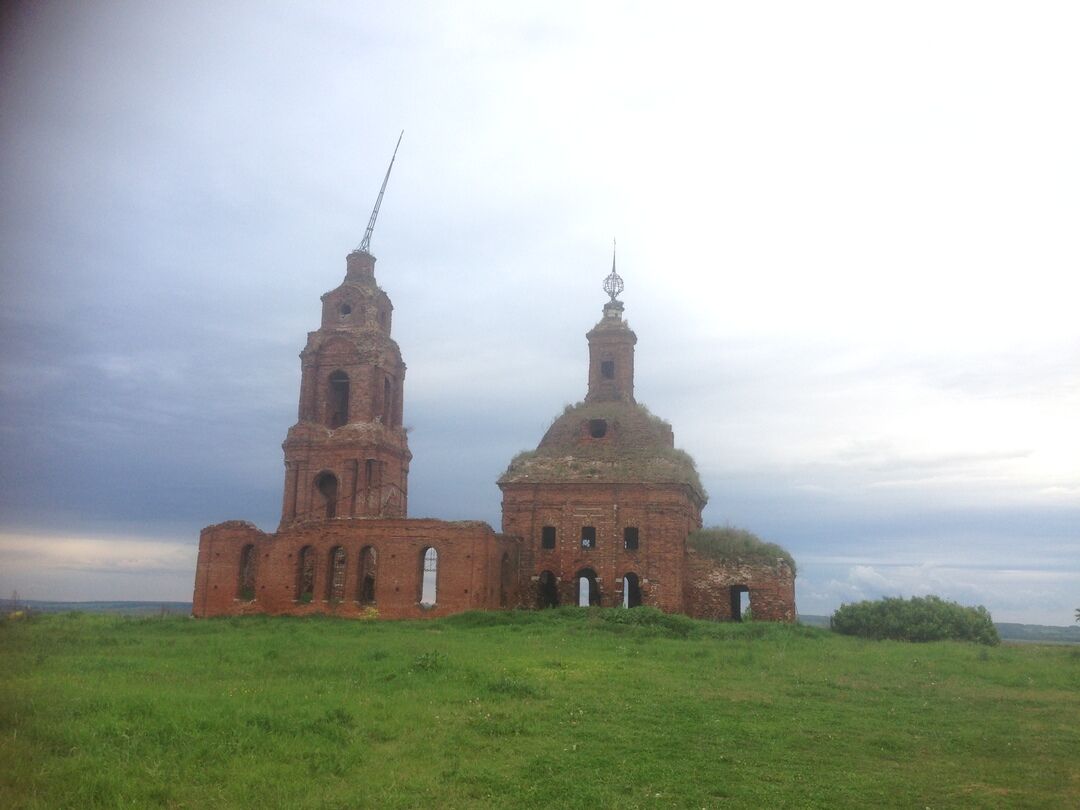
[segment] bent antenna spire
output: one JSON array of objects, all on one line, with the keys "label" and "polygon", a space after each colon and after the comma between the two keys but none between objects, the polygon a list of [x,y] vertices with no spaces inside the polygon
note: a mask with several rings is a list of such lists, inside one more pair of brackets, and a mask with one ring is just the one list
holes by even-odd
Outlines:
[{"label": "bent antenna spire", "polygon": [[357,249],[359,252],[370,253],[370,243],[373,231],[393,165],[403,134],[402,130],[383,181],[368,224],[362,241]]}]

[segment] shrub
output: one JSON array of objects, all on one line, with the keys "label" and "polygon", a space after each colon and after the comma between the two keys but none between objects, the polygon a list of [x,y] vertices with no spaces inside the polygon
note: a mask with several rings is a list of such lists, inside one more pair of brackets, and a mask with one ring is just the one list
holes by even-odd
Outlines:
[{"label": "shrub", "polygon": [[703,555],[719,560],[738,559],[749,560],[775,566],[778,559],[783,559],[790,566],[792,573],[796,573],[795,561],[789,552],[779,545],[765,541],[750,531],[732,526],[704,528],[690,533],[687,539],[687,544]]},{"label": "shrub", "polygon": [[898,597],[842,605],[832,616],[830,626],[836,632],[879,640],[888,639],[918,642],[940,640],[970,641],[990,645],[1000,644],[1000,640],[989,613],[983,606],[967,607],[931,595],[907,600]]}]

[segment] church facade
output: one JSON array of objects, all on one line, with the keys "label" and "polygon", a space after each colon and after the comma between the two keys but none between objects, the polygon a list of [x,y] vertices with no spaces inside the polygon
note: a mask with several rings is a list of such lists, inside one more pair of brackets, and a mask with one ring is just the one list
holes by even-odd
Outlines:
[{"label": "church facade", "polygon": [[321,326],[309,335],[303,353],[298,419],[284,439],[285,475],[281,523],[275,533],[265,533],[246,521],[230,521],[205,528],[200,537],[193,603],[195,616],[326,613],[396,619],[434,617],[475,609],[541,608],[558,605],[651,606],[700,618],[739,619],[746,593],[755,620],[795,621],[794,567],[789,555],[715,554],[696,540],[707,498],[690,455],[676,448],[672,428],[634,400],[634,349],[637,338],[623,317],[622,282],[613,268],[604,285],[609,297],[600,320],[588,334],[589,361],[587,397],[557,418],[534,450],[516,456],[498,482],[503,498],[502,532],[481,521],[447,521],[407,518],[410,451],[402,421],[406,366],[391,333],[393,306],[375,280],[375,261],[365,246],[347,255],[344,283],[323,296]]}]

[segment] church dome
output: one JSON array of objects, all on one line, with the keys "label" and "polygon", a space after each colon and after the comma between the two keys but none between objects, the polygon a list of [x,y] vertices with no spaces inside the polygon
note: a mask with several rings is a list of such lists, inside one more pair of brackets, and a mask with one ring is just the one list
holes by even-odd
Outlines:
[{"label": "church dome", "polygon": [[523,452],[514,457],[498,484],[549,483],[639,483],[688,485],[703,502],[706,498],[693,459],[685,452],[675,448],[672,429],[668,423],[652,414],[642,405],[623,400],[581,402],[569,407],[552,423],[536,450]]}]

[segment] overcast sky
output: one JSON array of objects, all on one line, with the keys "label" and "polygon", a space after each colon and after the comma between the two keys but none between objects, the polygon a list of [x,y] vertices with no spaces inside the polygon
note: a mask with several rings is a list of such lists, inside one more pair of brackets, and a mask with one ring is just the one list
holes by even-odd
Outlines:
[{"label": "overcast sky", "polygon": [[52,599],[191,599],[199,528],[229,518],[276,528],[284,473],[280,444],[296,416],[300,349],[320,318],[319,296],[342,282],[346,254],[359,243],[398,132],[406,130],[372,245],[379,281],[395,303],[394,331],[408,365],[405,423],[411,427],[410,515],[500,521],[499,475],[515,452],[536,445],[551,418],[586,392],[586,331],[600,318],[613,235],[618,238],[627,317],[637,334],[637,399],[673,423],[677,444],[694,455],[710,497],[706,523],[741,525],[789,548],[799,562],[798,609],[828,614],[844,600],[929,593],[989,608],[997,620],[1067,625],[1080,601],[1080,55],[1080,7],[1073,3],[404,3],[134,2],[3,4],[0,96],[0,594]]}]

